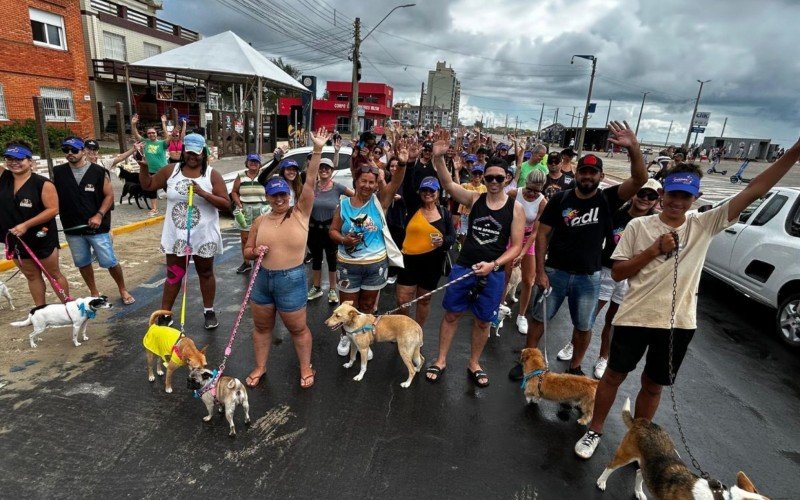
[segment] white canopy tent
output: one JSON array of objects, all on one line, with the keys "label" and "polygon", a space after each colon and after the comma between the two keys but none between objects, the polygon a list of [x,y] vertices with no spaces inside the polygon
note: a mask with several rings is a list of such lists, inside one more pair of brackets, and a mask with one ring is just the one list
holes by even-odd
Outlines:
[{"label": "white canopy tent", "polygon": [[[129,65],[137,68],[158,70],[202,80],[227,83],[256,84],[257,88],[256,120],[260,127],[262,116],[262,97],[264,84],[275,87],[304,92],[311,92],[230,30],[168,51]],[[260,154],[261,141],[257,141]]]}]

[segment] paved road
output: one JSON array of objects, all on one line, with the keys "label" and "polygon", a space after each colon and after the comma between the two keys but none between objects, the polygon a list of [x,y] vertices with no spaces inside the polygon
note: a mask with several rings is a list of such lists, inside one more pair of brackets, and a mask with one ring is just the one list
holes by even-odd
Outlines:
[{"label": "paved road", "polygon": [[[586,463],[573,456],[572,445],[583,434],[575,413],[546,402],[527,407],[518,386],[505,378],[523,340],[510,323],[486,348],[483,365],[491,377],[491,387],[477,390],[467,379],[468,323],[461,324],[443,380],[435,386],[417,378],[409,389],[399,387],[405,371],[392,343],[378,345],[363,382],[351,381],[356,369],[345,370],[335,352],[338,336],[321,325],[331,308],[318,300],[309,306],[309,321],[314,337],[313,360],[318,373],[316,385],[308,391],[299,389],[296,357],[285,328],[277,329],[266,383],[249,394],[254,425],[246,431],[237,412],[238,437],[230,440],[222,417],[203,424],[204,406],[182,388],[183,371],[176,374],[176,394],[165,395],[161,381],[147,383],[141,341],[148,313],[158,306],[159,288],[139,288],[136,304],[110,319],[113,336],[125,340],[109,357],[75,379],[48,382],[28,392],[0,399],[5,409],[0,434],[0,489],[5,497],[174,497],[365,498],[632,498],[633,469],[622,470],[611,479],[608,492],[600,493],[593,484],[621,438],[623,426],[618,416],[623,398],[634,393],[638,372],[624,384],[596,457]],[[799,352],[786,350],[771,333],[771,312],[742,298],[709,278],[701,283],[698,331],[678,381],[679,408],[695,455],[710,472],[729,484],[741,468],[772,498],[796,498],[796,478],[800,476],[800,440],[796,416],[800,413]],[[235,233],[226,231],[225,240],[231,247],[218,261],[220,328],[213,333],[202,330],[199,297],[191,297],[188,331],[199,345],[209,344],[209,361],[219,362],[247,280],[231,271],[240,263]],[[250,336],[252,329],[248,314],[236,342],[228,373],[244,378],[251,365]],[[427,326],[423,354],[430,360],[435,355],[441,311],[437,300]],[[552,323],[548,339],[551,355],[564,343],[569,326],[563,310]],[[656,419],[678,438],[666,399]],[[381,299],[383,311],[392,306],[391,286]],[[595,359],[598,347],[594,342],[586,360]],[[149,281],[155,283],[163,277],[160,272]]]}]

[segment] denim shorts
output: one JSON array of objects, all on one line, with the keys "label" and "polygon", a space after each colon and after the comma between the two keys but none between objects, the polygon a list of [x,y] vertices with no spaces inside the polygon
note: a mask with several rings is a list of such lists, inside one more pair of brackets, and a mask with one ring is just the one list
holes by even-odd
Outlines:
[{"label": "denim shorts", "polygon": [[370,291],[380,290],[385,287],[387,281],[389,264],[387,259],[385,258],[381,261],[369,264],[357,264],[347,263],[338,261],[336,271],[337,288],[340,292],[349,293],[355,293],[361,290]]},{"label": "denim shorts", "polygon": [[[564,271],[546,267],[545,270],[548,276],[551,288],[551,292],[546,300],[548,316],[548,320],[553,318],[562,304],[565,298],[568,300],[570,314],[574,328],[581,331],[587,331],[591,330],[599,295],[601,272],[598,271],[592,274],[574,274]],[[537,286],[535,296],[531,302],[533,308],[532,317],[537,321],[543,321],[542,308],[538,301],[541,292]]]},{"label": "denim shorts", "polygon": [[[504,281],[505,277],[503,269],[487,274],[485,284],[473,301],[469,298],[470,292],[478,283],[479,278],[473,275],[449,286],[445,291],[442,306],[447,312],[460,313],[470,310],[478,321],[489,322],[493,321],[496,317],[504,289]],[[455,264],[446,282],[452,281],[470,272],[472,269]]]},{"label": "denim shorts", "polygon": [[64,235],[69,246],[75,266],[81,268],[92,264],[93,256],[97,258],[100,267],[105,269],[112,268],[118,265],[118,261],[113,249],[110,233],[106,232],[93,235]]},{"label": "denim shorts", "polygon": [[307,302],[307,277],[305,268],[302,264],[294,268],[274,271],[260,267],[249,299],[256,305],[274,305],[279,312],[292,312],[297,311],[305,307]]}]

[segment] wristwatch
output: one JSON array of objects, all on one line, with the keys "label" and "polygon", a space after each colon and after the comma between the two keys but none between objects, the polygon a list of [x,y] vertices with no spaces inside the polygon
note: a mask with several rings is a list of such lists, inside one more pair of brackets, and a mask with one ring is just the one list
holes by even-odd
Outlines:
[{"label": "wristwatch", "polygon": [[498,264],[496,260],[492,261],[494,264],[493,272],[494,271],[498,271],[500,269],[500,265]]}]

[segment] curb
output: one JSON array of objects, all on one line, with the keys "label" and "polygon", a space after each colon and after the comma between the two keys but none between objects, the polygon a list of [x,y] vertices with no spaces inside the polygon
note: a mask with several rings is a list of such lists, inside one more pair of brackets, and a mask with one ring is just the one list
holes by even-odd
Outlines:
[{"label": "curb", "polygon": [[[111,229],[111,234],[114,235],[124,234],[138,230],[148,226],[154,225],[162,222],[166,217],[162,215],[160,216],[146,219]],[[0,259],[0,272],[8,271],[16,267],[13,261],[4,259]],[[67,243],[60,243],[60,248],[63,249],[68,247]]]}]

